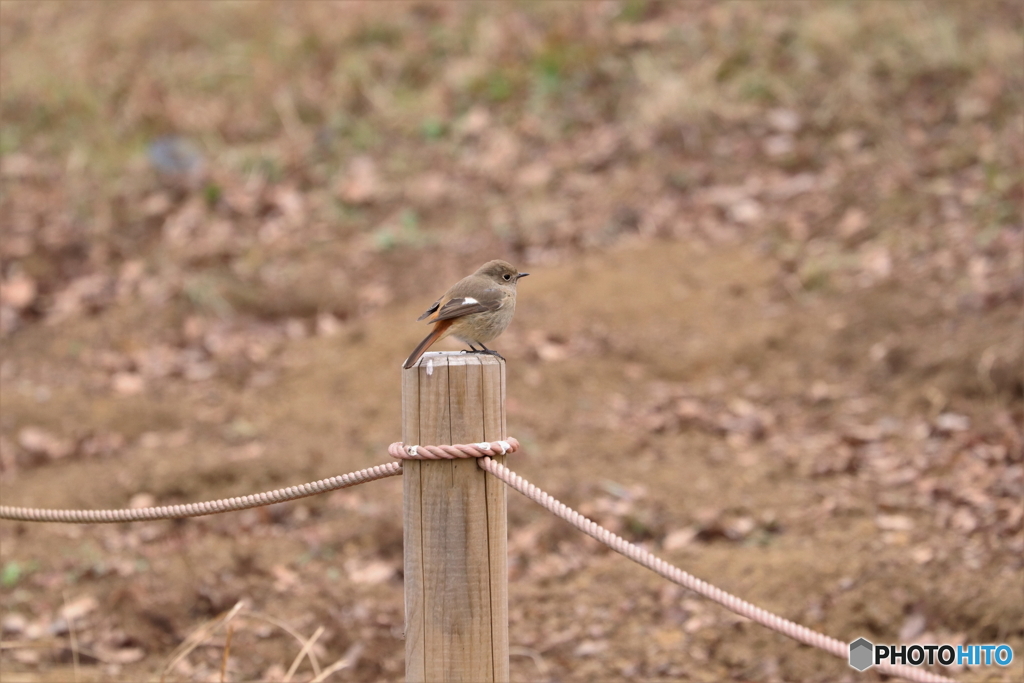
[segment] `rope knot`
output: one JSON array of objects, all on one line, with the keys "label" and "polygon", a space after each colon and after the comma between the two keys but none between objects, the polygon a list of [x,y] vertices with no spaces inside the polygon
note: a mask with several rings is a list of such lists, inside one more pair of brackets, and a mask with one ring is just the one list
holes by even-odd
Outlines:
[{"label": "rope knot", "polygon": [[486,456],[503,455],[516,452],[521,445],[515,438],[509,437],[505,440],[467,444],[428,446],[418,445],[406,446],[401,442],[392,443],[388,449],[389,454],[394,458],[402,460],[432,460],[466,458],[478,458]]}]

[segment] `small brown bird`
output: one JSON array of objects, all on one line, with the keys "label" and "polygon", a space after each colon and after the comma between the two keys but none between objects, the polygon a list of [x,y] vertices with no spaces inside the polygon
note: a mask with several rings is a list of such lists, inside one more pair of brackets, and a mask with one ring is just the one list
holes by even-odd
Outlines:
[{"label": "small brown bird", "polygon": [[514,314],[516,297],[516,282],[529,274],[519,272],[510,264],[502,260],[493,260],[484,264],[474,273],[455,284],[422,315],[418,319],[434,324],[433,330],[416,348],[402,366],[407,369],[412,367],[429,347],[437,341],[451,335],[469,345],[472,353],[486,353],[502,357],[484,345],[498,336],[506,329]]}]

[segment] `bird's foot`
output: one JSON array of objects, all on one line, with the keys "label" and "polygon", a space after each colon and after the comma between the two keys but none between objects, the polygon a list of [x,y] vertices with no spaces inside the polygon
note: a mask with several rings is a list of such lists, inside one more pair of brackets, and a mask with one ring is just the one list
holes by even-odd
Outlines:
[{"label": "bird's foot", "polygon": [[496,351],[485,347],[477,349],[470,344],[471,348],[462,350],[462,353],[485,354],[495,356],[503,361],[505,361],[504,357]]}]

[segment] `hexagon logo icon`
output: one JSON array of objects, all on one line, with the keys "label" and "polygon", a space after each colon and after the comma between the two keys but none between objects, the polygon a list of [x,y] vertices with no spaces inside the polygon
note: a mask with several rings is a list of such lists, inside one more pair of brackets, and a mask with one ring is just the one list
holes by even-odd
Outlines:
[{"label": "hexagon logo icon", "polygon": [[853,668],[859,671],[863,671],[872,666],[873,644],[864,638],[859,638],[849,644],[849,665]]}]

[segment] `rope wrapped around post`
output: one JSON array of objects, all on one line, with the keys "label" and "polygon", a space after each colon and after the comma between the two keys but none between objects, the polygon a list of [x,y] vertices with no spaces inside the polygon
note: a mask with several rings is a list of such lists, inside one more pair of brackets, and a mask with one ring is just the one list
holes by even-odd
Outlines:
[{"label": "rope wrapped around post", "polygon": [[394,458],[401,460],[432,460],[470,458],[477,458],[496,455],[503,455],[516,452],[521,445],[515,438],[509,437],[507,439],[493,442],[482,442],[471,444],[462,444],[431,446],[414,445],[406,447],[403,442],[396,442],[391,444],[388,449],[389,454]]}]

